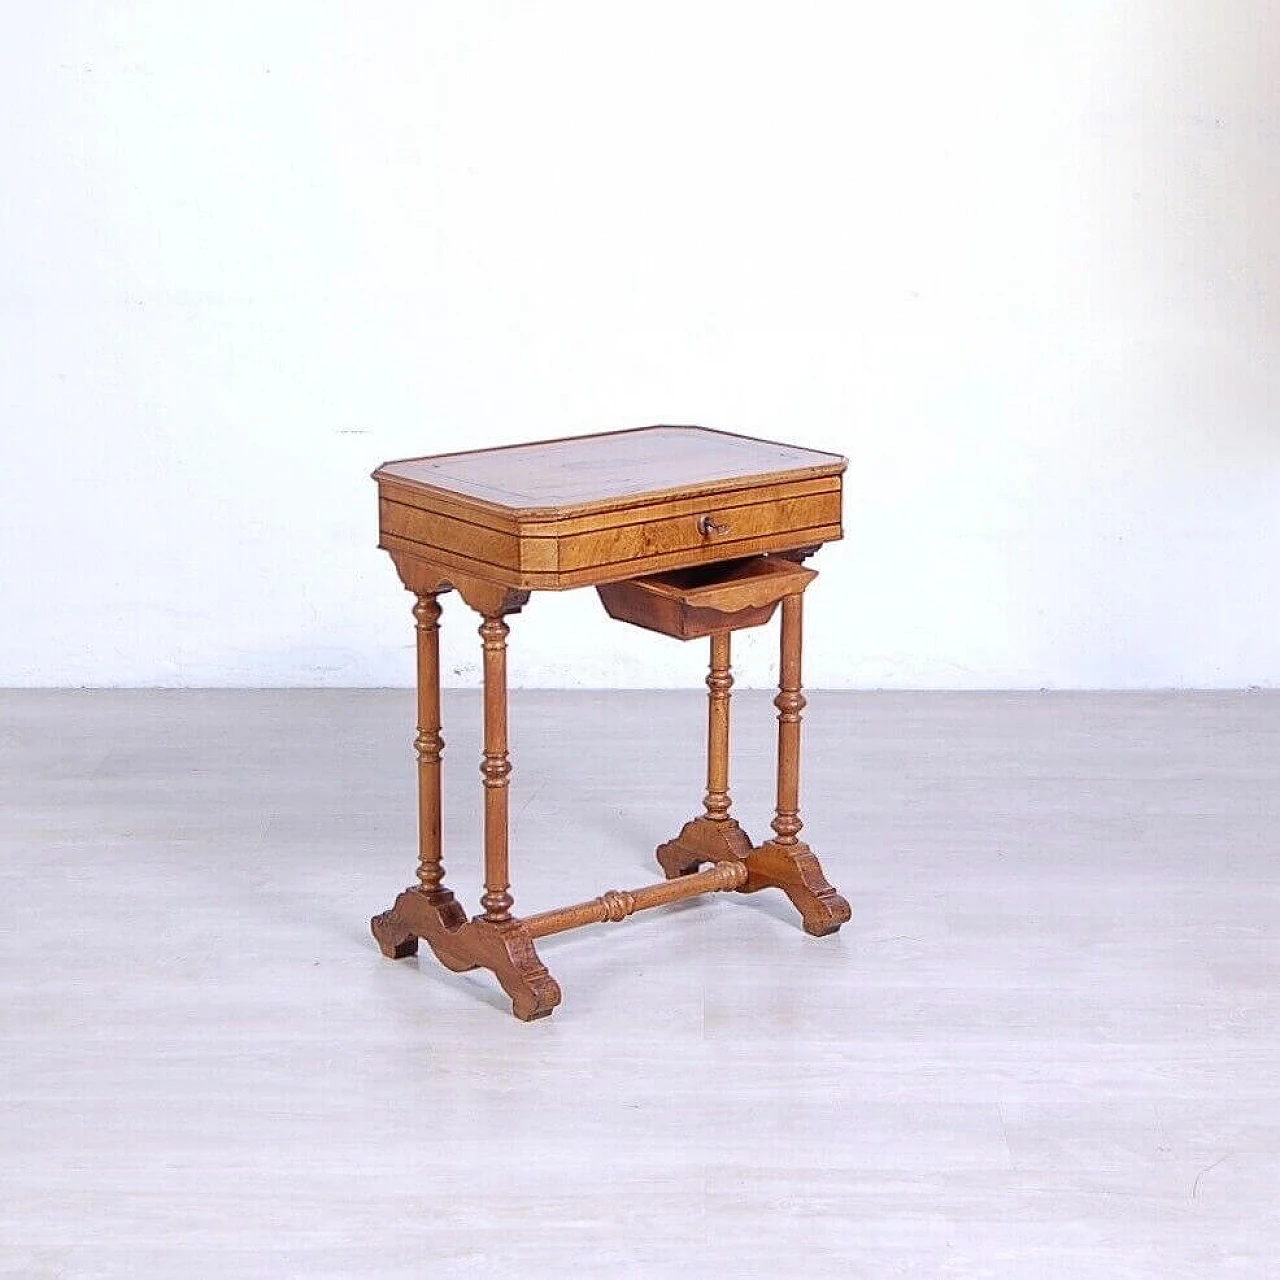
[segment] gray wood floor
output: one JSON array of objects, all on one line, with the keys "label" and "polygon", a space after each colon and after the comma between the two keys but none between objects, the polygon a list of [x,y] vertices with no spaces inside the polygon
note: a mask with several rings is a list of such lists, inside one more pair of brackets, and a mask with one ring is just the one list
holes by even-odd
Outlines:
[{"label": "gray wood floor", "polygon": [[[833,939],[808,939],[780,896],[717,896],[541,943],[566,999],[549,1021],[517,1024],[491,979],[379,956],[366,924],[413,877],[412,696],[402,692],[0,693],[0,1275],[19,1277],[379,1277],[462,1276],[1273,1277],[1280,1273],[1280,697],[1273,695],[813,695],[806,724],[805,833],[854,907],[854,923]],[[703,747],[699,694],[516,693],[513,697],[513,859],[517,910],[537,910],[657,878],[650,851],[699,807]],[[447,859],[453,885],[473,906],[478,883],[478,702],[465,692],[446,696]],[[749,832],[763,833],[770,811],[772,713],[767,693],[735,696],[735,805]]]}]

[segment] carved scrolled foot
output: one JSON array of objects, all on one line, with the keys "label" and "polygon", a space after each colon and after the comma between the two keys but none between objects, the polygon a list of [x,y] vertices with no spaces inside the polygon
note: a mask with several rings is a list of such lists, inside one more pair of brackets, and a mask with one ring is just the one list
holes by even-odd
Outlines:
[{"label": "carved scrolled foot", "polygon": [[[383,946],[380,926],[391,945],[405,937],[424,940],[442,965],[457,973],[483,967],[492,971],[512,1002],[513,1014],[526,1022],[549,1015],[561,1001],[561,988],[539,959],[528,931],[518,919],[492,923],[480,915],[470,920],[448,890],[425,891],[409,888],[398,897],[392,910],[375,919],[375,934]],[[395,954],[383,945],[385,955]],[[388,921],[378,927],[377,921]]]},{"label": "carved scrolled foot", "polygon": [[781,845],[774,841],[768,841],[752,850],[747,858],[748,878],[742,892],[752,892],[775,886],[783,891],[802,915],[805,931],[813,936],[825,936],[835,932],[852,918],[850,905],[826,879],[819,861],[807,844],[800,842],[790,845]]},{"label": "carved scrolled foot", "polygon": [[478,916],[449,934],[428,937],[427,941],[443,964],[456,972],[481,967],[491,970],[511,1001],[514,1015],[525,1022],[548,1016],[561,1001],[561,989],[537,956],[531,937],[519,921],[492,922]]},{"label": "carved scrolled foot", "polygon": [[659,846],[654,855],[668,880],[696,872],[703,863],[723,861],[727,859],[745,860],[751,852],[752,844],[750,839],[733,818],[713,820],[700,815],[686,823],[677,837]]},{"label": "carved scrolled foot", "polygon": [[418,938],[392,910],[373,916],[370,922],[371,931],[383,955],[392,959],[400,959],[416,955],[418,948]]},{"label": "carved scrolled foot", "polygon": [[480,963],[493,971],[503,989],[511,999],[513,1014],[522,1021],[531,1021],[550,1015],[561,1001],[562,995],[559,985],[539,959],[531,938],[520,922],[514,920],[495,924],[478,917],[470,925],[474,953],[482,957]]},{"label": "carved scrolled foot", "polygon": [[371,923],[372,932],[385,956],[398,959],[416,954],[419,939],[426,940],[435,951],[437,937],[450,934],[467,923],[465,912],[450,890],[441,888],[429,892],[416,888],[406,890],[399,895],[392,909],[374,917]]}]

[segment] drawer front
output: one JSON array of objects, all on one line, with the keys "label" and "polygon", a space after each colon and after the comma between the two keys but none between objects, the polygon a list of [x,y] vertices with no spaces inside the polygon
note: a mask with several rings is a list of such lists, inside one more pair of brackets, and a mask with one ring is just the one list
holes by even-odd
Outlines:
[{"label": "drawer front", "polygon": [[696,513],[650,519],[642,522],[566,536],[560,540],[558,561],[560,574],[624,567],[635,561],[637,571],[643,571],[643,562],[688,552],[690,563],[752,553],[744,546],[735,551],[735,544],[756,544],[809,531],[823,531],[827,539],[840,524],[841,498],[839,490],[755,503],[717,505],[712,499]]}]

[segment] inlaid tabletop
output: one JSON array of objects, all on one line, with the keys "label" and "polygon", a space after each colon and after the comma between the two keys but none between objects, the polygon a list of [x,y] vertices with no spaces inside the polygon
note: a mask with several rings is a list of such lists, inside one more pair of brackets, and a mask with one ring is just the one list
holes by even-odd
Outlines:
[{"label": "inlaid tabletop", "polygon": [[545,510],[588,509],[644,494],[693,489],[702,494],[733,487],[737,483],[840,474],[847,463],[842,456],[695,426],[654,426],[638,429],[389,462],[377,470],[374,477],[427,486],[525,514]]}]

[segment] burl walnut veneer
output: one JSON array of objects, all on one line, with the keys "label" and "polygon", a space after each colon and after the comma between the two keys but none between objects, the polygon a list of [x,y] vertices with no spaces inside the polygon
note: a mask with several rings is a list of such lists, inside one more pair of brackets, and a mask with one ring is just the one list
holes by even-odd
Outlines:
[{"label": "burl walnut veneer", "polygon": [[[416,596],[420,848],[417,882],[371,923],[381,951],[394,959],[414,954],[423,939],[443,964],[457,972],[483,966],[493,971],[522,1020],[549,1015],[562,994],[535,951],[535,939],[711,891],[781,889],[796,906],[810,935],[832,934],[851,917],[848,903],[828,884],[814,852],[799,839],[802,593],[817,574],[800,563],[824,543],[841,537],[841,478],[847,462],[839,456],[697,427],[655,427],[393,462],[378,469],[381,546],[390,553],[404,585]],[[560,589],[595,585],[611,617],[682,639],[710,636],[707,779],[704,810],[655,852],[666,880],[629,891],[610,890],[589,901],[523,918],[513,915],[508,869],[507,616],[518,613],[534,589]],[[484,681],[484,886],[480,914],[470,918],[445,884],[441,856],[440,595],[453,588],[480,615]],[[772,837],[757,846],[729,814],[728,767],[731,633],[768,622],[781,605],[776,817]]]}]

